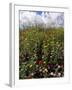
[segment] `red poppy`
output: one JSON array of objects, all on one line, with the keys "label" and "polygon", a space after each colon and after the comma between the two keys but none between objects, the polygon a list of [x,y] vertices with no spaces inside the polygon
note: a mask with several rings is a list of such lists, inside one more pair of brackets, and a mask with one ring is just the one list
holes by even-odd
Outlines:
[{"label": "red poppy", "polygon": [[43,60],[38,60],[37,59],[36,64],[43,64]]}]

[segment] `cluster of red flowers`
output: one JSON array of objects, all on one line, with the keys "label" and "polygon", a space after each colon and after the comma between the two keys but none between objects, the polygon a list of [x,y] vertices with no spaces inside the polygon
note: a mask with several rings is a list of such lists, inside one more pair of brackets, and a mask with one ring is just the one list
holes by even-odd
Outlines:
[{"label": "cluster of red flowers", "polygon": [[36,64],[40,64],[38,65],[43,64],[44,64],[43,60],[38,60],[37,59]]}]

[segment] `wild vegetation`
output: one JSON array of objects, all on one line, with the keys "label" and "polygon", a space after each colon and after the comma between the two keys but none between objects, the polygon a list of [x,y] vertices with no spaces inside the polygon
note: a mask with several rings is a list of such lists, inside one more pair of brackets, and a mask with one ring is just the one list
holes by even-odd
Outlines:
[{"label": "wild vegetation", "polygon": [[19,79],[24,79],[39,78],[43,78],[58,77],[63,77],[64,75],[64,28],[49,28],[45,29],[38,27],[39,28],[33,27],[29,28],[23,30],[19,30]]}]

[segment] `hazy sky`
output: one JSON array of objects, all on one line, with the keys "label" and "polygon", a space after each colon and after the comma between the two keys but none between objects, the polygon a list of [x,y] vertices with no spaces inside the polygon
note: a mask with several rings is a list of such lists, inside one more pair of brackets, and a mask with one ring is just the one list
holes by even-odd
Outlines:
[{"label": "hazy sky", "polygon": [[41,24],[41,26],[46,28],[51,27],[63,27],[64,25],[64,13],[60,12],[51,12],[37,11],[20,11],[20,13],[19,17],[20,15],[19,20],[20,28],[32,26],[39,25],[40,26]]}]

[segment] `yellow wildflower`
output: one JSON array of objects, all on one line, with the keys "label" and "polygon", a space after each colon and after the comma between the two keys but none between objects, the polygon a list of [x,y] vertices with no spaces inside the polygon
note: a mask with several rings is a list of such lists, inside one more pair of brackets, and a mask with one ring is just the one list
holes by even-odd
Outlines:
[{"label": "yellow wildflower", "polygon": [[29,67],[31,68],[32,67],[32,63]]}]

